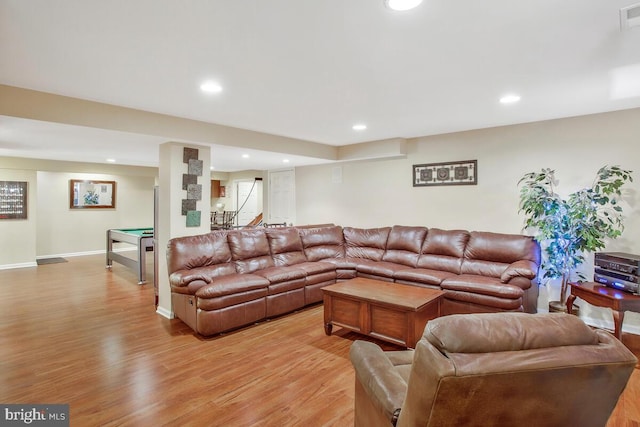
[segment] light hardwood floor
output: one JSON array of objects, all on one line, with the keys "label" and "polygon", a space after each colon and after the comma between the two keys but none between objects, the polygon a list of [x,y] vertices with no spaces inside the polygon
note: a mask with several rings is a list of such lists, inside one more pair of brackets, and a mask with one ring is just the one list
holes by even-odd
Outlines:
[{"label": "light hardwood floor", "polygon": [[[353,399],[354,375],[348,357],[349,345],[358,335],[337,330],[330,338],[324,335],[321,305],[217,337],[207,339],[197,336],[179,320],[169,320],[155,314],[152,285],[138,286],[134,272],[116,263],[111,272],[104,268],[104,256],[69,257],[69,262],[22,269],[0,270],[0,403],[70,403],[71,426],[255,426],[353,426]],[[640,370],[636,369],[607,427],[640,426]],[[625,336],[625,342],[640,355],[640,336]],[[382,344],[387,350],[395,347]]]}]

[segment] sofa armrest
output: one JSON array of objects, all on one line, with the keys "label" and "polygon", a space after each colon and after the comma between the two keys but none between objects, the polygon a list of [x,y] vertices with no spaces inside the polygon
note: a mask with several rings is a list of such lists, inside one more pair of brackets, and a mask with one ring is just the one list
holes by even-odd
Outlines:
[{"label": "sofa armrest", "polygon": [[512,279],[516,277],[523,277],[527,279],[531,280],[535,278],[537,274],[538,266],[534,262],[527,260],[519,260],[509,265],[501,275],[501,283],[508,283]]},{"label": "sofa armrest", "polygon": [[369,342],[357,340],[350,347],[350,359],[354,368],[357,379],[362,385],[374,406],[382,411],[391,423],[395,425],[406,394],[407,385],[405,381],[396,370],[391,362],[379,346]]},{"label": "sofa armrest", "polygon": [[182,287],[187,286],[193,281],[200,280],[208,284],[212,281],[211,277],[203,272],[194,272],[187,270],[180,270],[170,274],[169,279],[170,285],[178,287]]}]

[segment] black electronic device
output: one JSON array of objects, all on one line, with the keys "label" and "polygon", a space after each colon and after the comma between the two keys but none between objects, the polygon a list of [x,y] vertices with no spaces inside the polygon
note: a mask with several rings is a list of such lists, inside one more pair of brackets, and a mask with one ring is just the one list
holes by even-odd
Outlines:
[{"label": "black electronic device", "polygon": [[594,281],[616,289],[634,293],[638,293],[640,281],[640,255],[631,254],[619,252],[600,252],[595,254],[594,262],[595,266],[594,277]]}]

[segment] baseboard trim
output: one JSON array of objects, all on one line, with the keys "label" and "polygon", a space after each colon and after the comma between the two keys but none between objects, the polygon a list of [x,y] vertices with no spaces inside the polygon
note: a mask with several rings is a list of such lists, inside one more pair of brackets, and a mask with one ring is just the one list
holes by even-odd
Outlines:
[{"label": "baseboard trim", "polygon": [[79,252],[69,253],[53,254],[36,256],[36,259],[54,258],[59,257],[65,258],[92,255],[105,254],[105,250],[98,250],[94,251]]},{"label": "baseboard trim", "polygon": [[162,307],[158,306],[156,312],[158,314],[168,319],[174,319],[175,317],[173,312]]},{"label": "baseboard trim", "polygon": [[0,270],[11,269],[24,268],[33,267],[37,267],[37,262],[26,262],[28,263],[24,263],[8,264],[0,265]]},{"label": "baseboard trim", "polygon": [[[96,250],[92,251],[78,252],[68,253],[52,254],[44,255],[40,255],[35,257],[36,260],[42,259],[53,258],[58,258],[56,257],[64,258],[84,256],[106,254],[106,250]],[[35,262],[29,262],[12,264],[8,264],[0,265],[0,270],[22,268],[37,267],[37,261]],[[134,251],[137,249],[132,246],[130,247],[126,247],[115,249],[114,248],[113,252],[121,252]]]},{"label": "baseboard trim", "polygon": [[[587,325],[592,326],[597,328],[606,329],[612,331],[615,329],[613,320],[607,321],[608,320],[597,319],[590,317],[586,317],[580,316],[581,320],[583,320]],[[631,334],[640,335],[640,325],[630,324],[626,324],[623,322],[622,328],[622,332],[631,333]],[[548,313],[548,310],[543,308],[538,307],[537,313]]]},{"label": "baseboard trim", "polygon": [[[91,255],[97,255],[106,253],[106,251],[97,250],[99,251],[79,252],[74,252],[63,254],[40,255],[36,256],[36,260],[48,258],[66,258],[78,256]],[[0,265],[0,270],[8,270],[14,268],[19,268],[38,267],[38,261],[31,261],[29,262],[23,262],[15,264],[6,264]]]},{"label": "baseboard trim", "polygon": [[[614,329],[614,321],[604,321],[600,319],[595,319],[586,317],[584,318],[580,318],[587,324],[598,328],[607,329],[613,331]],[[631,333],[631,334],[640,335],[640,326],[636,325],[628,324],[623,323],[622,328],[622,332]]]},{"label": "baseboard trim", "polygon": [[[59,257],[67,258],[68,257],[73,257],[93,255],[106,254],[106,250],[93,250],[95,251],[76,252],[72,253],[52,254],[48,255],[36,256],[36,259],[48,258]],[[113,252],[120,252],[135,251],[136,247],[132,246],[128,246],[122,248],[114,249]]]}]

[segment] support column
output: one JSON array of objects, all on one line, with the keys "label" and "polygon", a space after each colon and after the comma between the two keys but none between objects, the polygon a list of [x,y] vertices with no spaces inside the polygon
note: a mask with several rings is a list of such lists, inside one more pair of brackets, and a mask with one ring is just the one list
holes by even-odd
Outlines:
[{"label": "support column", "polygon": [[171,303],[171,292],[169,284],[166,257],[166,249],[169,239],[175,237],[210,233],[210,198],[211,192],[210,169],[210,146],[189,145],[175,142],[168,142],[160,145],[159,158],[159,194],[158,207],[159,211],[156,238],[158,257],[158,302],[157,313],[168,318],[174,318]]}]

